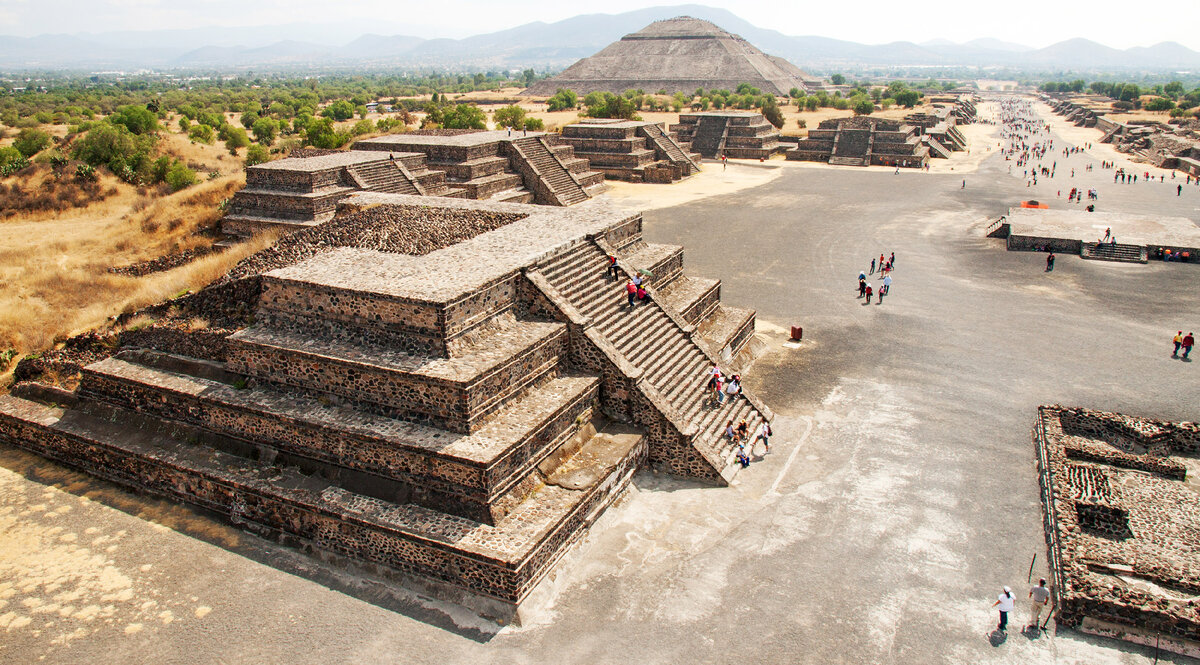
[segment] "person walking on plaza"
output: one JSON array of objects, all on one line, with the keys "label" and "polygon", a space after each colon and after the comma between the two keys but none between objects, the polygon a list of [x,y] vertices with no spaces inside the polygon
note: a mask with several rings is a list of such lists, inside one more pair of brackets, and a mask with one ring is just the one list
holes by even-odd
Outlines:
[{"label": "person walking on plaza", "polygon": [[1173,339],[1174,348],[1173,352],[1172,357],[1178,357],[1179,351],[1182,345],[1183,339],[1183,334],[1181,330],[1176,333]]},{"label": "person walking on plaza", "polygon": [[[1182,339],[1182,346],[1183,350],[1182,359],[1187,360],[1189,359],[1190,352],[1194,344],[1194,337],[1192,332],[1190,332]],[[870,291],[868,286],[868,300]]]},{"label": "person walking on plaza", "polygon": [[1041,612],[1049,605],[1050,593],[1047,587],[1045,579],[1040,579],[1038,585],[1030,589],[1029,596],[1031,600],[1030,621],[1029,627],[1038,628],[1040,616]]},{"label": "person walking on plaza", "polygon": [[764,421],[760,427],[756,437],[755,446],[760,439],[763,442],[766,454],[770,452],[769,441],[770,436],[773,434],[769,422]]},{"label": "person walking on plaza", "polygon": [[1055,259],[1055,256],[1052,251],[1047,258],[1045,271],[1048,272],[1053,271]]},{"label": "person walking on plaza", "polygon": [[1009,586],[1003,586],[1003,593],[998,596],[997,600],[993,603],[992,607],[998,608],[999,614],[999,619],[998,630],[1002,632],[1006,632],[1009,612],[1013,611],[1015,603],[1015,599]]},{"label": "person walking on plaza", "polygon": [[869,273],[872,274],[876,271],[875,270],[876,260],[872,257]]},{"label": "person walking on plaza", "polygon": [[870,304],[873,292],[872,284],[867,283],[865,289],[865,300],[866,304]]},{"label": "person walking on plaza", "polygon": [[894,268],[894,265],[895,255],[893,251],[888,258],[888,265]]},{"label": "person walking on plaza", "polygon": [[889,275],[884,278],[883,283],[881,290],[881,295],[885,295],[889,294],[890,290],[890,286],[892,282],[892,277]]},{"label": "person walking on plaza", "polygon": [[858,291],[859,293],[858,297],[860,298],[864,297],[866,293],[867,285],[864,277],[860,276],[859,281],[859,286]]}]

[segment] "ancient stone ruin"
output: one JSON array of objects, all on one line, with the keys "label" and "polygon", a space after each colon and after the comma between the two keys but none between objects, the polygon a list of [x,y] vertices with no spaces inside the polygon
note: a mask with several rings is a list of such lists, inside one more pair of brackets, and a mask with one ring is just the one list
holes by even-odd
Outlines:
[{"label": "ancient stone ruin", "polygon": [[794,160],[826,162],[833,165],[854,166],[882,165],[915,168],[923,168],[930,157],[930,149],[922,140],[918,127],[896,121],[864,117],[830,119],[823,121],[786,154],[787,159]]},{"label": "ancient stone ruin", "polygon": [[730,158],[755,159],[766,159],[786,149],[780,141],[780,133],[761,113],[746,111],[715,111],[707,112],[682,113],[679,117],[679,123],[669,127],[678,138],[678,142],[689,152],[699,154],[706,158],[718,158],[723,155]]},{"label": "ancient stone ruin", "polygon": [[1200,178],[1200,120],[1173,119],[1166,123],[1148,120],[1121,123],[1110,117],[1112,102],[1108,97],[1086,95],[1043,94],[1041,98],[1056,113],[1077,126],[1094,127],[1104,132],[1099,142],[1113,144],[1118,151],[1131,155],[1132,160],[1162,168],[1178,170]]},{"label": "ancient stone ruin", "polygon": [[672,183],[700,171],[700,155],[689,153],[678,141],[674,133],[665,131],[660,123],[612,119],[588,119],[563,128],[561,140],[573,148],[576,156],[587,159],[592,169],[603,173],[606,179],[653,183]]},{"label": "ancient stone ruin", "polygon": [[[155,324],[137,334],[94,345],[108,352],[86,366],[75,391],[22,382],[0,400],[0,439],[127,487],[199,506],[256,533],[398,578],[492,616],[506,617],[629,483],[636,469],[647,463],[677,475],[725,485],[737,471],[732,443],[721,435],[727,420],[757,428],[772,412],[749,394],[712,407],[704,397],[713,364],[734,357],[754,332],[754,312],[721,305],[719,282],[684,275],[682,247],[645,243],[640,215],[592,204],[567,208],[365,192],[343,199],[333,220],[289,234],[272,247],[248,258],[210,288],[140,314],[179,321],[201,316],[212,323],[204,329]],[[650,299],[631,309],[624,302],[625,277],[650,272]],[[606,277],[609,253],[619,257],[618,278]]]},{"label": "ancient stone ruin", "polygon": [[576,157],[571,146],[561,143],[556,135],[539,132],[473,131],[435,130],[368,139],[356,142],[349,151],[313,157],[291,158],[247,167],[247,187],[235,194],[221,228],[226,235],[246,236],[267,228],[292,230],[328,221],[339,201],[352,193],[363,191],[565,206],[582,202],[603,191],[604,174],[591,170],[586,159]]},{"label": "ancient stone ruin", "polygon": [[1190,470],[1200,446],[1200,428],[1194,423],[1169,423],[1077,408],[1040,406],[1033,431],[1044,513],[1055,615],[1060,624],[1191,655],[1200,655],[1200,605],[1200,505]]},{"label": "ancient stone ruin", "polygon": [[577,62],[556,76],[535,83],[521,94],[549,97],[559,89],[568,89],[582,95],[595,91],[604,91],[619,94],[631,89],[691,94],[699,88],[735,90],[740,84],[747,83],[767,94],[786,96],[793,87],[808,91],[821,89],[821,82],[784,59],[765,54],[745,40],[707,21],[682,16],[654,22],[640,31],[627,35],[595,54]]}]

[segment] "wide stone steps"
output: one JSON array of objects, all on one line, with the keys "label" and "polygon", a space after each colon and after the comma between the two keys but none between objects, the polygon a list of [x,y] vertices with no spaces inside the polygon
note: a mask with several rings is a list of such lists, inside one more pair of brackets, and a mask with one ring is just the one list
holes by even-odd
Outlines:
[{"label": "wide stone steps", "polygon": [[1145,247],[1131,244],[1096,243],[1083,243],[1081,250],[1081,257],[1085,259],[1121,262],[1148,263],[1148,253]]},{"label": "wide stone steps", "polygon": [[516,139],[513,144],[518,150],[518,154],[532,166],[562,205],[570,205],[587,200],[589,196],[585,190],[574,178],[558,157],[557,158],[539,137]]},{"label": "wide stone steps", "polygon": [[699,166],[693,161],[677,142],[665,133],[659,126],[651,124],[643,127],[647,135],[659,151],[661,151],[671,162],[684,165],[684,174],[689,175],[699,170]]},{"label": "wide stone steps", "polygon": [[726,420],[744,418],[753,426],[762,421],[762,415],[745,399],[731,400],[716,408],[709,407],[705,389],[712,362],[699,346],[653,301],[641,302],[631,310],[626,303],[625,278],[610,281],[604,276],[608,258],[592,243],[582,243],[541,267],[543,275],[583,316],[592,320],[598,331],[611,341],[630,363],[643,370],[647,379],[683,417],[683,422],[696,422],[699,427],[699,441],[727,462],[729,447],[722,444],[720,435]]},{"label": "wide stone steps", "polygon": [[371,191],[415,195],[421,194],[418,188],[403,172],[397,164],[389,160],[380,162],[354,166],[349,169],[365,184],[364,188]]},{"label": "wide stone steps", "polygon": [[347,482],[378,498],[410,501],[486,522],[500,519],[513,502],[501,498],[579,430],[579,423],[589,421],[597,398],[598,378],[566,374],[544,381],[505,405],[477,433],[466,435],[363,412],[275,390],[265,386],[244,387],[206,368],[207,363],[165,354],[128,352],[84,367],[78,394],[83,399],[202,429],[242,443],[222,448],[235,454],[280,459],[337,483]]},{"label": "wide stone steps", "polygon": [[221,515],[234,524],[264,535],[285,537],[288,542],[377,565],[408,575],[416,575],[513,605],[522,600],[567,549],[624,490],[647,455],[644,437],[616,428],[595,434],[544,476],[544,482],[501,520],[493,525],[412,504],[392,502],[352,492],[290,466],[264,464],[167,435],[169,423],[156,426],[135,414],[116,409],[106,418],[78,409],[68,410],[7,395],[0,396],[0,440],[132,489],[190,503]]},{"label": "wide stone steps", "polygon": [[389,346],[338,339],[319,339],[300,331],[257,325],[238,332],[228,338],[228,365],[230,370],[287,390],[314,397],[333,396],[365,411],[464,433],[478,431],[488,416],[532,385],[557,373],[561,357],[566,354],[566,330],[564,324],[517,321],[489,333],[486,339],[450,358],[400,352]]}]

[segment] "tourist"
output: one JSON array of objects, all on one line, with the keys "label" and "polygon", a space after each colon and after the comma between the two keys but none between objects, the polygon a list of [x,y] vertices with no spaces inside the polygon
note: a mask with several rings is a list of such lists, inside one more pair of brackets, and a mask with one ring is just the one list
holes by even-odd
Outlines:
[{"label": "tourist", "polygon": [[737,433],[732,420],[728,420],[725,429],[724,434],[726,438],[732,442],[737,443]]},{"label": "tourist", "polygon": [[894,263],[895,255],[893,251],[888,258],[888,265],[894,267]]},{"label": "tourist", "polygon": [[769,438],[773,433],[768,422],[764,421],[758,431],[755,442],[755,446],[760,439],[764,443],[765,453],[770,453],[769,442]]},{"label": "tourist", "polygon": [[750,465],[751,461],[743,446],[739,446],[736,458],[737,463],[741,465],[742,468],[746,468]]},{"label": "tourist", "polygon": [[614,281],[619,278],[617,267],[617,257],[614,255],[608,255],[608,264],[606,273],[606,277],[611,281]]},{"label": "tourist", "polygon": [[965,179],[963,179],[962,184],[962,189],[965,189],[965,185],[966,183]]},{"label": "tourist", "polygon": [[1111,236],[1111,229],[1109,226],[1106,230],[1104,237],[1102,241],[1107,241]]},{"label": "tourist", "polygon": [[882,304],[883,299],[885,292],[882,284],[877,293],[878,297],[877,302],[877,306]]},{"label": "tourist", "polygon": [[876,259],[872,258],[869,271],[872,275],[875,271]]},{"label": "tourist", "polygon": [[726,384],[724,392],[731,401],[741,394],[740,378],[735,374]]},{"label": "tourist", "polygon": [[878,266],[879,264],[881,271],[884,264],[885,258],[883,254],[881,252],[881,254],[878,261]]},{"label": "tourist", "polygon": [[1033,628],[1038,628],[1040,616],[1041,612],[1049,605],[1050,593],[1047,587],[1045,579],[1040,579],[1038,585],[1031,588],[1029,595],[1031,599],[1031,623],[1028,625]]},{"label": "tourist", "polygon": [[1173,340],[1174,348],[1173,352],[1172,357],[1177,357],[1181,346],[1183,341],[1183,334],[1181,330],[1179,330]]},{"label": "tourist", "polygon": [[1052,251],[1048,256],[1046,261],[1046,265],[1045,272],[1053,271],[1055,259],[1055,256]]},{"label": "tourist", "polygon": [[1015,600],[1010,588],[1007,586],[1003,586],[1003,593],[999,595],[997,601],[993,603],[992,607],[998,607],[999,615],[998,631],[1006,632],[1009,612],[1014,610]]},{"label": "tourist", "polygon": [[721,389],[720,374],[711,374],[706,387],[709,393],[711,402],[713,406],[723,403],[723,396]]},{"label": "tourist", "polygon": [[1177,184],[1177,196],[1181,196],[1182,189],[1182,185],[1181,184]]},{"label": "tourist", "polygon": [[867,284],[864,277],[860,276],[859,281],[858,298],[861,298],[865,296],[867,287]]},{"label": "tourist", "polygon": [[1190,352],[1194,344],[1194,337],[1192,332],[1190,332],[1182,339],[1182,346],[1183,350],[1182,359],[1188,360]]},{"label": "tourist", "polygon": [[866,304],[870,304],[873,291],[872,285],[869,283],[867,283],[865,289],[865,299]]},{"label": "tourist", "polygon": [[885,276],[881,290],[881,296],[889,294],[890,290],[890,286],[892,282],[892,277],[889,275]]},{"label": "tourist", "polygon": [[735,430],[738,437],[739,441],[747,441],[749,434],[748,429],[748,425],[745,419],[741,419]]},{"label": "tourist", "polygon": [[645,301],[647,298],[647,292],[644,284],[639,284],[636,289],[637,301]]},{"label": "tourist", "polygon": [[637,287],[632,280],[627,280],[626,289],[628,304],[631,309],[636,306],[635,299],[637,291]]}]

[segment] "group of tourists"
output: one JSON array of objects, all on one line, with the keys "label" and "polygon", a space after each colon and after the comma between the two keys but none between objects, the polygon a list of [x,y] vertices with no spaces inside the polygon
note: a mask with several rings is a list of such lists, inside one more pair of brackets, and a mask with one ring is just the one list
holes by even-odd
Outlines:
[{"label": "group of tourists", "polygon": [[[1042,612],[1048,608],[1051,596],[1045,579],[1040,579],[1038,585],[1031,588],[1028,595],[1030,603],[1030,623],[1025,627],[1037,630],[1041,630],[1039,623]],[[997,629],[1002,632],[1007,632],[1008,616],[1015,608],[1016,598],[1010,587],[1002,586],[1002,592],[991,606],[999,611],[999,622]]]},{"label": "group of tourists", "polygon": [[[869,271],[860,271],[858,278],[858,298],[863,299],[865,304],[870,304],[872,297],[877,295],[877,304],[882,305],[884,296],[888,295],[892,281],[891,273],[894,269],[895,255],[893,251],[887,259],[882,252],[877,260],[872,258]],[[882,280],[878,289],[867,281],[867,274],[876,274],[877,267]]]},{"label": "group of tourists", "polygon": [[[728,420],[722,432],[722,436],[737,448],[737,462],[744,468],[750,464],[750,457],[760,440],[763,444],[765,454],[770,452],[770,437],[773,433],[769,423],[764,421],[754,433],[754,440],[750,442],[751,433],[747,420],[743,419],[735,424],[733,420]],[[706,390],[709,395],[709,407],[716,407],[724,404],[726,400],[735,400],[742,395],[741,377],[737,374],[725,375],[716,364],[709,370]]]},{"label": "group of tourists", "polygon": [[712,406],[718,406],[724,403],[726,399],[733,400],[742,394],[741,377],[737,374],[727,376],[721,373],[718,367],[713,366],[706,388]]}]

